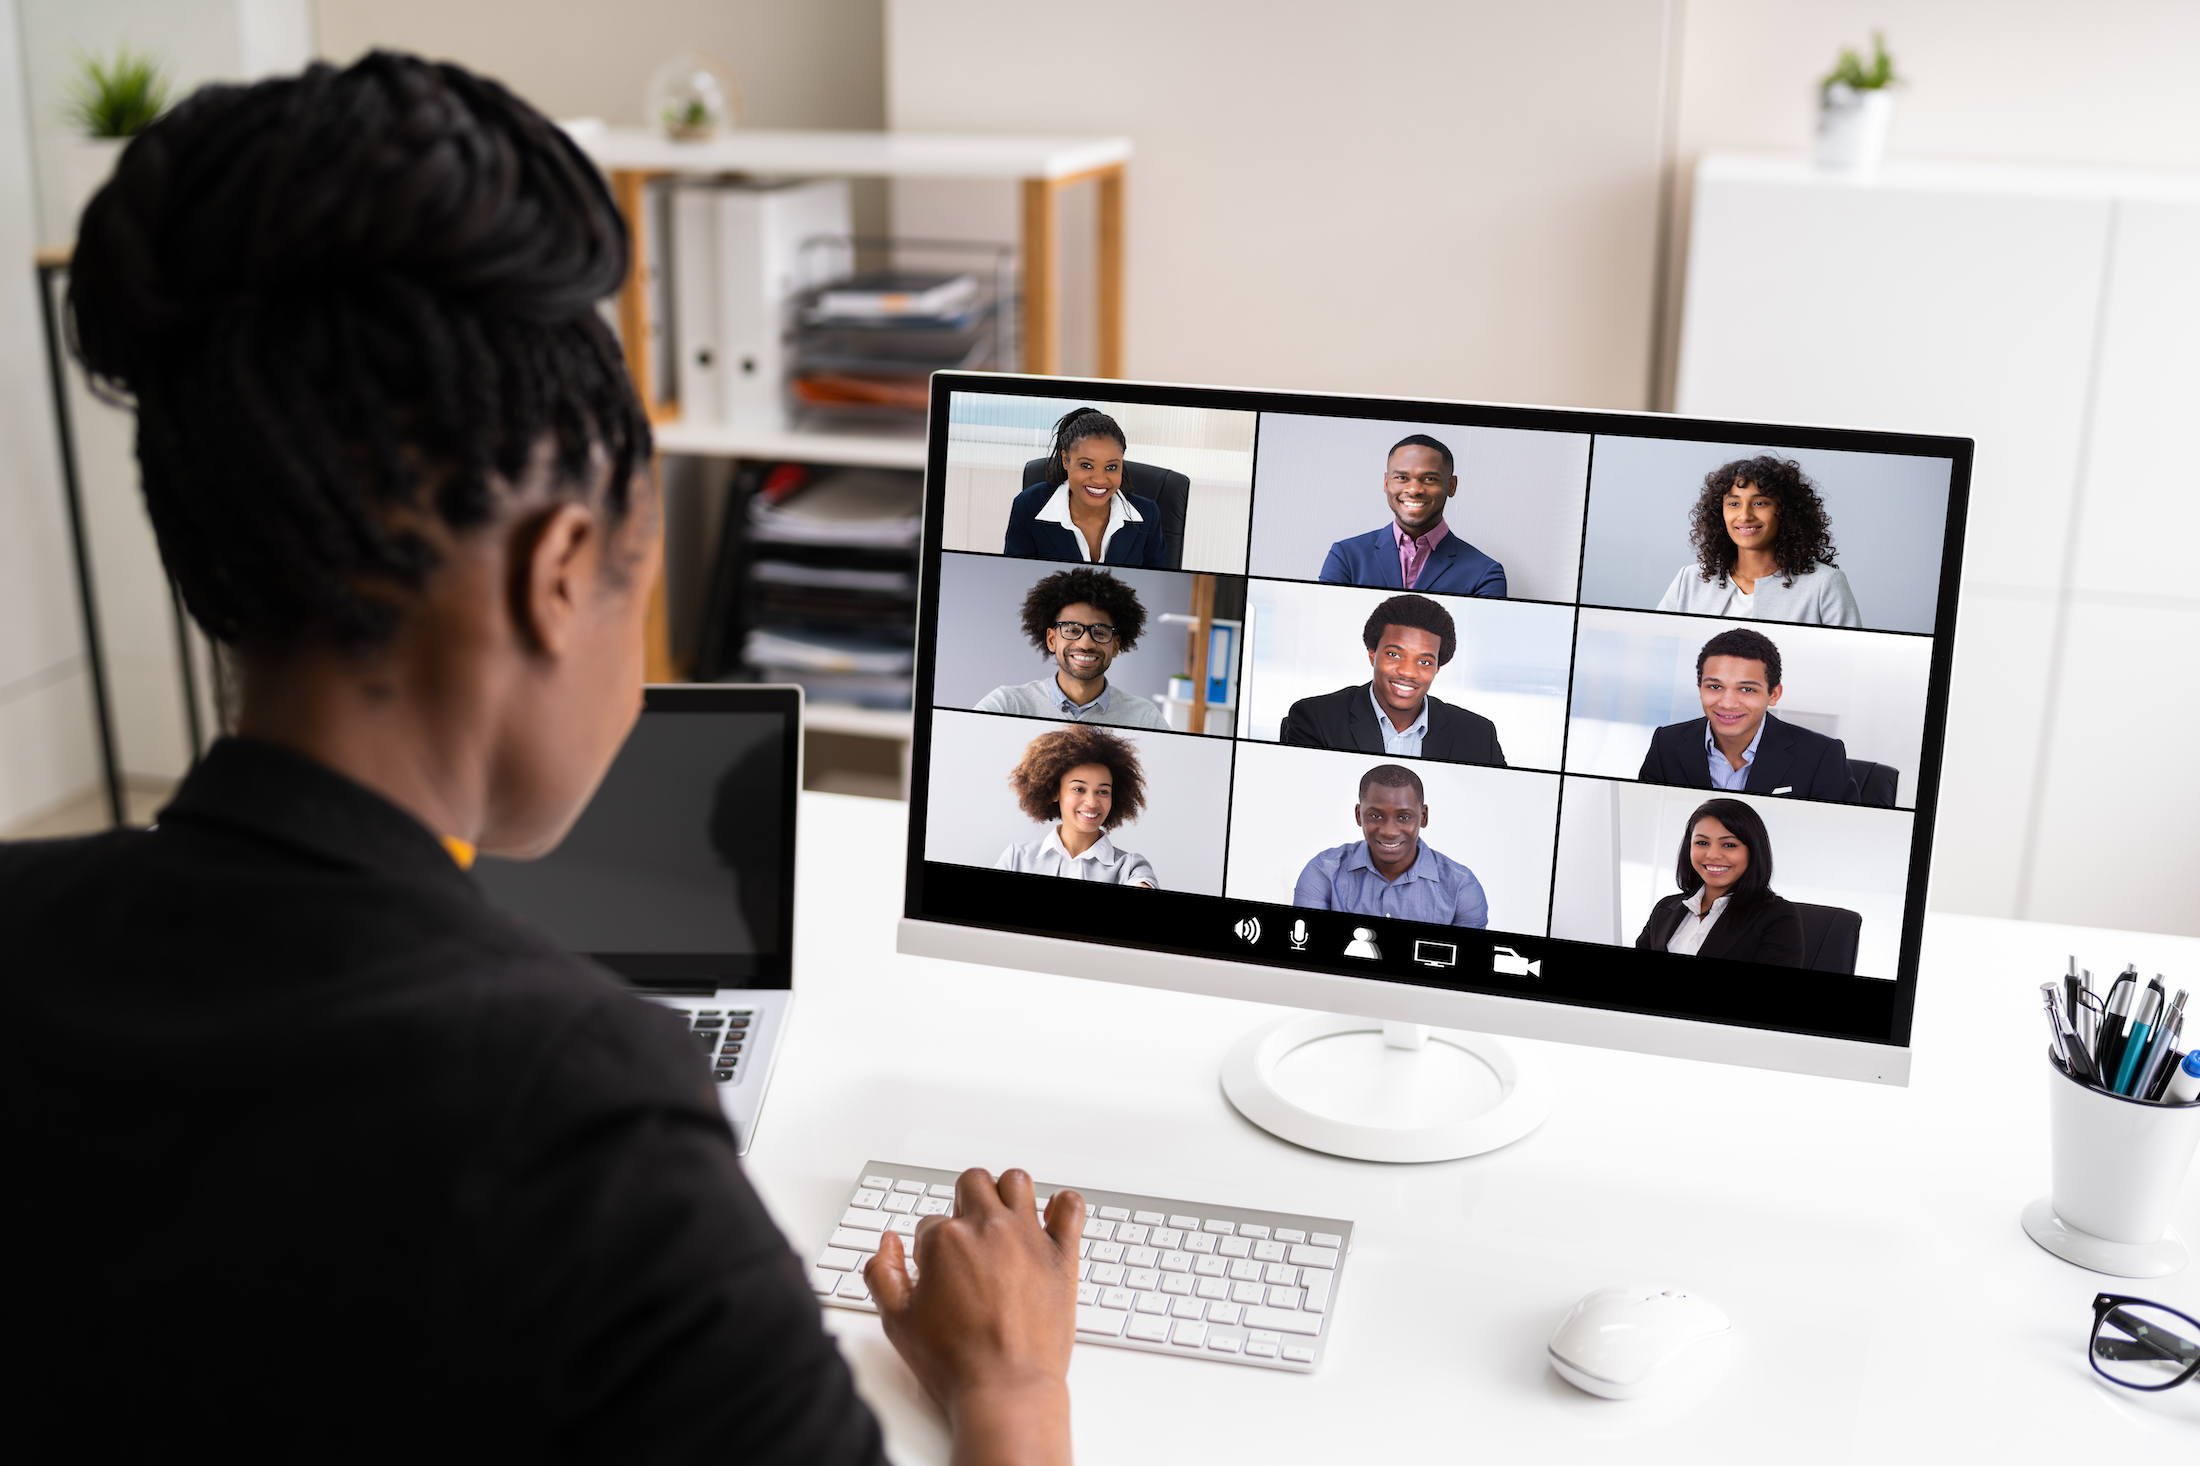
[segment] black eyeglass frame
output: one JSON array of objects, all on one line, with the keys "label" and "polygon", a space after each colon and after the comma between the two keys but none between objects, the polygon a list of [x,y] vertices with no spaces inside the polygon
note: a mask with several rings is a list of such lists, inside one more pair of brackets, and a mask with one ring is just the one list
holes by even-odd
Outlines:
[{"label": "black eyeglass frame", "polygon": [[2154,1300],[2125,1295],[2099,1294],[2093,1301],[2094,1320],[2086,1348],[2089,1363],[2104,1379],[2122,1388],[2146,1392],[2157,1392],[2173,1388],[2188,1382],[2200,1371],[2200,1353],[2176,1378],[2160,1384],[2144,1385],[2118,1379],[2103,1369],[2096,1351],[2103,1325],[2117,1309],[2125,1305],[2140,1305],[2174,1317],[2191,1326],[2196,1340],[2200,1340],[2200,1320]]},{"label": "black eyeglass frame", "polygon": [[1117,628],[1109,623],[1083,623],[1067,620],[1050,623],[1050,627],[1065,639],[1073,642],[1084,638],[1089,634],[1096,645],[1110,645],[1119,635]]}]

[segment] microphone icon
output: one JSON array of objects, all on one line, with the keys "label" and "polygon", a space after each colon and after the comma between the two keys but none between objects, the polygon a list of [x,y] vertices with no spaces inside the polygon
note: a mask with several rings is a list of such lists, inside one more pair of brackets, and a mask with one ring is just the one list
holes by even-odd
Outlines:
[{"label": "microphone icon", "polygon": [[1293,950],[1302,951],[1306,949],[1308,938],[1308,933],[1305,922],[1301,919],[1294,922],[1293,926],[1289,934],[1290,945]]}]

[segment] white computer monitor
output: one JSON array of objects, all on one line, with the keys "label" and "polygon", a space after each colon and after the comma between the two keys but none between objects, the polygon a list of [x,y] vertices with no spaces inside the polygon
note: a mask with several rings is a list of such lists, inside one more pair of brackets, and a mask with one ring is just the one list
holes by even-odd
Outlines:
[{"label": "white computer monitor", "polygon": [[[1466,403],[943,372],[932,383],[902,951],[1363,1016],[1898,1084],[1906,1082],[1950,674],[1972,442],[1956,438]],[[1108,419],[1061,455],[1060,423],[1080,408]],[[1103,652],[1084,625],[1115,628]]]}]

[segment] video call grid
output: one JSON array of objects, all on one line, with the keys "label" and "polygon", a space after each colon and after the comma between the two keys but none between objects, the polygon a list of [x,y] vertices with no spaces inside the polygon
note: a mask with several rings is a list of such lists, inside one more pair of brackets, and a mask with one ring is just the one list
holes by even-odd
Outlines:
[{"label": "video call grid", "polygon": [[[1522,935],[1549,935],[1557,898],[1558,866],[1556,856],[1562,836],[1564,790],[1569,780],[1578,779],[1614,784],[1640,783],[1611,776],[1569,769],[1565,765],[1574,729],[1574,704],[1578,691],[1575,674],[1579,651],[1580,611],[1587,609],[1631,611],[1684,623],[1735,619],[1713,613],[1680,611],[1647,612],[1640,606],[1616,605],[1582,598],[1580,570],[1577,563],[1575,599],[1542,601],[1509,595],[1505,599],[1516,604],[1536,604],[1569,610],[1573,621],[1569,660],[1563,687],[1564,715],[1561,720],[1560,770],[1519,765],[1518,772],[1540,775],[1556,782],[1559,802],[1551,833],[1554,857],[1547,884],[1544,932],[1522,931]],[[1167,733],[1173,738],[1197,738],[1231,744],[1228,809],[1230,823],[1234,823],[1237,806],[1235,783],[1240,761],[1234,756],[1236,745],[1273,743],[1253,736],[1246,729],[1245,667],[1254,660],[1257,640],[1265,631],[1256,623],[1246,628],[1247,643],[1239,650],[1240,672],[1235,724],[1227,735],[1195,734],[1182,730],[1158,729],[1141,731]],[[1586,557],[1586,521],[1594,474],[1594,454],[1597,438],[1616,435],[1590,433],[1582,480],[1583,526],[1577,537],[1578,556]],[[1271,413],[1256,414],[1255,459],[1246,512],[1248,534],[1260,515],[1258,450],[1261,437],[1257,423]],[[1823,628],[1859,632],[1866,636],[1917,637],[1933,641],[1936,631],[1909,632],[1864,626]],[[1268,574],[1236,576],[1244,583],[1267,582],[1329,587],[1335,583]],[[1842,804],[1848,802],[1791,795],[1779,796],[1785,801],[1801,804],[1816,803]],[[1231,833],[1227,823],[1220,837],[1223,851],[1225,893]],[[1357,751],[1321,750],[1342,759],[1363,762],[1370,755]],[[1167,570],[1156,573],[1186,577],[1202,572],[1228,578],[1227,571]],[[1889,815],[1908,825],[1910,810],[1890,809],[1871,813]],[[931,698],[932,705],[945,710],[972,711]],[[1020,719],[1041,724],[1058,721],[1042,717]],[[985,550],[964,549],[952,553],[983,555]],[[1425,759],[1421,762],[1442,763],[1441,759]],[[1385,754],[1385,759],[1411,757]],[[1035,564],[1068,563],[1039,560]]]}]

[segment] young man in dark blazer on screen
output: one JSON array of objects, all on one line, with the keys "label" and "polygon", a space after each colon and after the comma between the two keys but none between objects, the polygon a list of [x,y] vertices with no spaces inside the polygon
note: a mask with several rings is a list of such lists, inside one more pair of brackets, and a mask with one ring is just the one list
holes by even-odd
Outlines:
[{"label": "young man in dark blazer on screen", "polygon": [[1717,634],[1702,647],[1697,660],[1697,684],[1705,717],[1656,729],[1637,777],[1643,782],[1854,803],[1859,797],[1842,742],[1780,720],[1771,711],[1783,694],[1781,654],[1769,638],[1753,629],[1735,628]]},{"label": "young man in dark blazer on screen", "polygon": [[1317,576],[1321,582],[1497,598],[1508,596],[1504,566],[1449,530],[1444,513],[1459,489],[1453,454],[1446,444],[1426,435],[1413,434],[1396,443],[1386,460],[1382,489],[1394,520],[1379,529],[1333,543]]},{"label": "young man in dark blazer on screen", "polygon": [[1427,691],[1439,669],[1451,660],[1458,646],[1454,620],[1442,606],[1420,595],[1399,595],[1385,600],[1369,615],[1362,632],[1373,674],[1372,681],[1293,703],[1278,734],[1283,744],[1490,765],[1507,766],[1493,721],[1430,696]]}]

